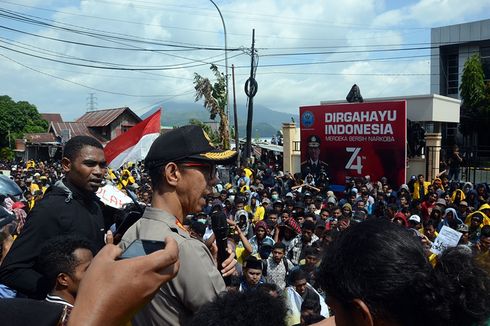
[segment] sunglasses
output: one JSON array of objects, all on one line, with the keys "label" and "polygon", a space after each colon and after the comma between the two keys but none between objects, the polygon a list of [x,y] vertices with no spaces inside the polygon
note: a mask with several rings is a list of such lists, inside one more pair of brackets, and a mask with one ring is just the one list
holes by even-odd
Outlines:
[{"label": "sunglasses", "polygon": [[195,168],[200,170],[208,180],[211,180],[215,178],[216,174],[216,165],[212,164],[195,162],[177,162],[178,165],[185,168]]}]

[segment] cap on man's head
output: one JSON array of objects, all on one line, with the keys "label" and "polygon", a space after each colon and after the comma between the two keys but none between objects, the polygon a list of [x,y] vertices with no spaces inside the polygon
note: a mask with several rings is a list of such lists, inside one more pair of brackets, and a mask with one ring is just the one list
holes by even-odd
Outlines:
[{"label": "cap on man's head", "polygon": [[469,204],[465,201],[461,201],[459,204],[459,206],[463,206],[467,207],[468,205]]},{"label": "cap on man's head", "polygon": [[252,255],[250,255],[244,260],[243,267],[245,269],[255,269],[262,270],[262,261],[256,257]]},{"label": "cap on man's head", "polygon": [[442,198],[439,198],[438,200],[437,198],[436,205],[447,206],[446,200]]},{"label": "cap on man's head", "polygon": [[413,214],[415,215],[411,215],[409,219],[409,221],[413,221],[417,223],[421,223],[421,219],[419,215]]},{"label": "cap on man's head", "polygon": [[283,206],[283,202],[280,200],[278,200],[274,202],[273,205],[274,206],[281,206],[282,207]]},{"label": "cap on man's head", "polygon": [[307,138],[307,143],[309,148],[316,148],[320,147],[320,139],[319,137],[315,135],[312,135]]},{"label": "cap on man's head", "polygon": [[193,125],[187,125],[170,131],[158,137],[153,143],[145,159],[145,166],[150,169],[172,162],[180,161],[185,159],[207,161],[225,165],[232,163],[238,152],[231,150],[222,150],[215,148],[211,142],[209,137],[201,127]]}]

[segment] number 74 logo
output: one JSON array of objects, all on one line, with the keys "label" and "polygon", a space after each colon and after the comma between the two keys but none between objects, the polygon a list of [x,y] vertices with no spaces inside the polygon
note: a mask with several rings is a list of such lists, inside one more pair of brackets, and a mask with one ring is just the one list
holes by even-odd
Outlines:
[{"label": "number 74 logo", "polygon": [[362,149],[363,148],[357,147],[347,147],[346,150],[348,153],[352,153],[351,157],[350,158],[345,166],[346,169],[356,170],[358,174],[362,174],[362,159],[360,155],[359,154]]}]

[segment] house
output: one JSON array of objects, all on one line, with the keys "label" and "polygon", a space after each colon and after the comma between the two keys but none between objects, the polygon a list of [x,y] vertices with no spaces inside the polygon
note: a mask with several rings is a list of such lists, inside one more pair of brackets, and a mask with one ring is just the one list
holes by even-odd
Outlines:
[{"label": "house", "polygon": [[99,110],[87,112],[73,122],[64,122],[59,114],[54,113],[42,114],[42,117],[49,122],[48,132],[40,134],[26,134],[24,139],[16,141],[16,151],[17,158],[27,160],[32,159],[39,160],[60,159],[62,156],[62,147],[71,137],[82,135],[92,136],[104,144],[130,129],[133,126],[143,120],[128,107],[122,107],[120,108]]}]

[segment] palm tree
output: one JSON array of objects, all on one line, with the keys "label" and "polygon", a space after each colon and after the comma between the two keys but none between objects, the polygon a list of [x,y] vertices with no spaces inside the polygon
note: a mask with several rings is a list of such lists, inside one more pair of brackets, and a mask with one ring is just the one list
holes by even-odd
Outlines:
[{"label": "palm tree", "polygon": [[219,72],[218,67],[212,63],[210,68],[216,78],[216,82],[214,84],[208,79],[194,72],[194,87],[196,91],[195,100],[196,102],[204,98],[204,107],[209,111],[211,120],[215,120],[216,116],[219,116],[220,120],[219,129],[219,134],[221,145],[223,149],[230,149],[229,121],[226,112],[227,97],[226,88],[226,79],[223,73]]}]

